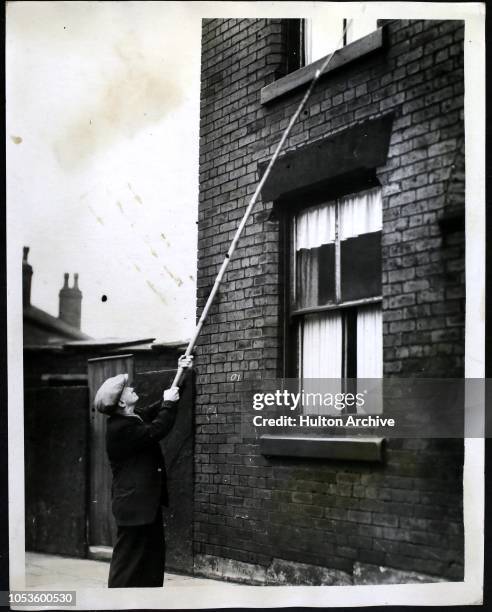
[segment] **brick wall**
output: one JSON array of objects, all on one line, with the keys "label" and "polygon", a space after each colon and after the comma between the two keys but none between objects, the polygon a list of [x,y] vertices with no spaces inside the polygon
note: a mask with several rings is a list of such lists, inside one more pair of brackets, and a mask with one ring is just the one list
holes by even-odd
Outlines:
[{"label": "brick wall", "polygon": [[416,22],[395,31],[391,38],[396,43],[388,49],[386,66],[374,74],[375,79],[387,85],[372,93],[372,99],[380,99],[379,110],[395,108],[399,115],[394,124],[388,163],[378,174],[383,185],[384,211],[383,235],[384,359],[385,374],[463,377],[464,337],[464,232],[440,226],[438,221],[464,213],[463,38],[462,22],[450,21],[434,25],[430,22]]},{"label": "brick wall", "polygon": [[[389,440],[384,465],[266,458],[259,453],[257,440],[242,435],[240,393],[260,380],[281,376],[283,271],[279,223],[268,219],[273,203],[259,201],[235,253],[197,348],[197,390],[195,467],[195,555],[269,568],[275,559],[323,566],[352,574],[358,562],[461,579],[463,568],[462,495],[462,441],[426,440]],[[464,235],[460,227],[464,206],[463,66],[463,26],[461,22],[399,21],[386,23],[386,50],[356,61],[323,78],[289,136],[286,152],[360,122],[391,111],[395,113],[387,165],[377,169],[383,196],[383,307],[385,376],[462,376],[464,351]],[[204,20],[202,44],[200,187],[198,250],[198,313],[203,306],[258,177],[258,164],[270,157],[303,93],[299,90],[262,107],[260,89],[285,73],[285,29],[281,20],[212,20]]]}]

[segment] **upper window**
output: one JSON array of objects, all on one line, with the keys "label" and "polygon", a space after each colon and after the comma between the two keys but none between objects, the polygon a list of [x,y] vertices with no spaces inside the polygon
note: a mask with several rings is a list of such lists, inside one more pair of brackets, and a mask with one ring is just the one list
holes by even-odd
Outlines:
[{"label": "upper window", "polygon": [[294,327],[297,376],[302,380],[312,378],[382,378],[381,258],[382,209],[380,188],[375,188],[302,210],[292,217],[292,236],[290,312]]},{"label": "upper window", "polygon": [[331,53],[337,49],[351,43],[377,29],[377,19],[373,18],[356,18],[347,20],[336,19],[325,17],[324,18],[310,19],[304,20],[304,55],[306,64],[311,63]]}]

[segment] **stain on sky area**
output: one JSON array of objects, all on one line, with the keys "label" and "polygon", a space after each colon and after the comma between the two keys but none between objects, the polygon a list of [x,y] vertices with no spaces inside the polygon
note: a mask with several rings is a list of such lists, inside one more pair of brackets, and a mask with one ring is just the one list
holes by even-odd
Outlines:
[{"label": "stain on sky area", "polygon": [[164,233],[161,232],[161,237],[164,242],[165,242],[168,247],[171,247],[171,243],[168,241]]},{"label": "stain on sky area", "polygon": [[14,135],[11,135],[10,137],[13,143],[16,144],[21,144],[23,141],[22,137]]},{"label": "stain on sky area", "polygon": [[[184,97],[177,80],[165,75],[161,57],[148,57],[142,51],[142,45],[137,34],[133,31],[127,33],[114,47],[114,52],[120,66],[116,68],[102,86],[98,96],[85,107],[81,108],[54,143],[54,150],[59,163],[65,170],[74,170],[85,164],[96,154],[103,153],[122,138],[132,138],[141,130],[160,121],[166,114],[176,108]],[[136,200],[141,203],[140,197],[134,194]]]},{"label": "stain on sky area", "polygon": [[182,279],[175,275],[164,265],[163,268],[166,272],[174,281],[177,285],[178,287],[182,285],[183,283]]},{"label": "stain on sky area", "polygon": [[156,288],[151,281],[147,280],[146,281],[147,284],[153,292],[157,295],[162,302],[163,304],[167,304],[167,302],[165,298],[157,288],[156,290]]},{"label": "stain on sky area", "polygon": [[124,210],[122,205],[120,201],[117,201],[116,204],[118,207],[121,213],[124,214]]},{"label": "stain on sky area", "polygon": [[90,211],[99,223],[104,226],[104,222],[102,218],[99,216],[97,214],[91,206],[88,206],[88,207]]},{"label": "stain on sky area", "polygon": [[143,204],[143,202],[141,198],[138,194],[136,194],[132,187],[130,183],[127,183],[128,187],[132,194],[133,194],[134,198],[138,203]]}]

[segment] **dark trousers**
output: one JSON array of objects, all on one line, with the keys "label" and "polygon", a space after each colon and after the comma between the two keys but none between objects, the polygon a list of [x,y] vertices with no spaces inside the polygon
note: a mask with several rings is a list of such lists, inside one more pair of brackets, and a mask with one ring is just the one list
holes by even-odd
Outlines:
[{"label": "dark trousers", "polygon": [[151,587],[162,587],[164,582],[165,554],[165,542],[162,515],[162,511],[159,507],[155,520],[152,524],[133,526],[118,526],[116,543],[114,548],[110,566],[108,588]]}]

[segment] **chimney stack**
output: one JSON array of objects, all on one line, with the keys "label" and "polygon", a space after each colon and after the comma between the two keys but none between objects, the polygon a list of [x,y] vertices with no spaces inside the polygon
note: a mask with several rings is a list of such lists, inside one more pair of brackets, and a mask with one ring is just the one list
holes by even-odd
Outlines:
[{"label": "chimney stack", "polygon": [[78,329],[81,327],[81,308],[82,294],[78,286],[78,273],[74,273],[74,283],[72,287],[69,287],[69,273],[64,273],[64,284],[59,293],[59,319]]},{"label": "chimney stack", "polygon": [[24,247],[23,250],[22,273],[23,291],[23,306],[24,308],[30,305],[31,301],[31,284],[33,272],[32,266],[28,263],[28,259],[29,247]]}]

